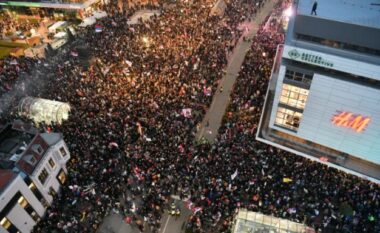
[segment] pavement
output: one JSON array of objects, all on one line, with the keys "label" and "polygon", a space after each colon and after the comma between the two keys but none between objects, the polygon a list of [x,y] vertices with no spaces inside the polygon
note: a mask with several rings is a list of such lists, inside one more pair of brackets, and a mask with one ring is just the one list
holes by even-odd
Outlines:
[{"label": "pavement", "polygon": [[[226,69],[226,74],[224,75],[219,83],[218,88],[213,97],[212,103],[205,116],[196,134],[196,140],[200,140],[204,139],[210,143],[214,143],[218,134],[218,130],[221,126],[222,120],[230,100],[230,96],[242,65],[246,54],[250,50],[251,42],[240,39],[238,43],[230,57],[228,65]],[[253,20],[245,22],[241,25],[249,30],[242,35],[251,40],[256,34],[260,25],[270,13],[277,1],[278,0],[268,0],[260,10]]]}]

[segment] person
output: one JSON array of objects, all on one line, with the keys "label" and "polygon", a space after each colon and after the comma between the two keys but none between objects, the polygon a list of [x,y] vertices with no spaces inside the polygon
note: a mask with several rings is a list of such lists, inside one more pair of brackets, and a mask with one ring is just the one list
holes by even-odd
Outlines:
[{"label": "person", "polygon": [[317,11],[318,2],[315,0],[312,7],[311,15],[314,15],[312,14],[317,15],[316,9]]}]

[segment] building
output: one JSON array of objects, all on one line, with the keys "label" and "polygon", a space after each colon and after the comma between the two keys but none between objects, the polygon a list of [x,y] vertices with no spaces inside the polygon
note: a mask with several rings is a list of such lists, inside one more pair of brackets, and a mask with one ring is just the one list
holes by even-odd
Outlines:
[{"label": "building", "polygon": [[262,233],[267,232],[276,233],[280,233],[284,232],[289,233],[315,233],[315,230],[302,224],[283,219],[261,214],[261,213],[249,211],[245,209],[239,209],[239,210],[234,219],[234,222],[232,226],[233,233]]},{"label": "building", "polygon": [[12,12],[20,14],[26,14],[39,15],[59,17],[68,16],[84,18],[86,13],[92,11],[96,10],[101,4],[107,4],[109,0],[15,0],[11,1],[5,0],[0,0],[0,6],[11,10]]},{"label": "building", "polygon": [[67,171],[66,164],[70,158],[70,154],[61,134],[57,133],[40,133],[34,128],[19,121],[3,126],[0,132],[0,233],[30,232],[35,224],[44,216],[46,209],[53,201],[53,196],[60,190],[60,186],[65,183]]},{"label": "building", "polygon": [[314,1],[304,0],[294,2],[293,9],[294,15],[290,17],[286,37],[285,44],[279,46],[273,67],[256,139],[280,148],[376,182],[380,182],[380,28],[380,6],[371,0],[344,0],[318,1],[317,15],[311,15],[312,6]]}]

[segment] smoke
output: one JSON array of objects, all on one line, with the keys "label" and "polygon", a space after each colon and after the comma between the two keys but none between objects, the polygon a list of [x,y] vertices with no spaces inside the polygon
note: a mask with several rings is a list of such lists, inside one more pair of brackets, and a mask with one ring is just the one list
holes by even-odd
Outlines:
[{"label": "smoke", "polygon": [[48,88],[49,79],[54,78],[54,68],[58,64],[57,61],[60,60],[61,56],[57,55],[43,61],[39,60],[31,68],[30,72],[24,72],[20,73],[18,78],[16,82],[9,91],[2,95],[0,99],[0,118],[6,118],[16,111],[20,100],[24,97],[29,96],[37,97],[44,91]]}]

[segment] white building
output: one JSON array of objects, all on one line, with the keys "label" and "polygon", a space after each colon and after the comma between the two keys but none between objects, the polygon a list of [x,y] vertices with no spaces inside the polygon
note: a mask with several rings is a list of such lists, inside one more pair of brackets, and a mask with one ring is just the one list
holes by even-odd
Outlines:
[{"label": "white building", "polygon": [[300,155],[377,182],[380,181],[380,42],[380,7],[372,4],[372,0],[344,0],[318,1],[317,15],[311,15],[312,6],[314,1],[300,0],[294,6],[295,15],[290,17],[286,40],[284,45],[280,45],[278,49],[257,136],[257,140],[273,145]]},{"label": "white building", "polygon": [[3,127],[0,133],[0,221],[0,233],[27,232],[31,232],[35,224],[44,216],[46,209],[53,201],[53,196],[60,190],[60,186],[65,182],[67,173],[66,164],[70,157],[67,147],[64,142],[61,134],[55,133],[39,133],[33,128],[21,122],[15,122],[14,124]]}]

